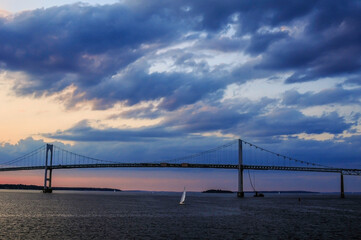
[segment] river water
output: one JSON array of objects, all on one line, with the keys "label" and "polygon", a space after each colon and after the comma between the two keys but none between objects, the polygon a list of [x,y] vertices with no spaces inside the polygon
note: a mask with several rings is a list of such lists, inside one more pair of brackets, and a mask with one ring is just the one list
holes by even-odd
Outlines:
[{"label": "river water", "polygon": [[263,198],[248,197],[244,199],[237,199],[234,194],[215,194],[187,193],[186,205],[178,205],[181,193],[121,192],[81,192],[59,191],[52,194],[43,194],[37,191],[0,191],[0,239],[175,239],[348,239],[352,238],[359,239],[361,235],[361,195],[350,195],[345,199],[339,199],[337,195],[267,195]]}]

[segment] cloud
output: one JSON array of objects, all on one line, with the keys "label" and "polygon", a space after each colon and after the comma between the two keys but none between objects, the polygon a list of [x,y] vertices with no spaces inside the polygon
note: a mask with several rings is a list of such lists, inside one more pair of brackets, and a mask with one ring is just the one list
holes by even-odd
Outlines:
[{"label": "cloud", "polygon": [[45,144],[43,140],[34,140],[34,139],[30,137],[28,138],[19,140],[16,144],[5,143],[0,145],[0,165],[2,161],[3,162],[6,162],[10,160],[14,160],[17,157],[19,157],[28,153],[36,149],[37,149]]},{"label": "cloud", "polygon": [[273,99],[263,98],[257,102],[253,102],[248,99],[244,99],[236,101],[231,100],[220,103],[211,103],[210,105],[204,104],[199,104],[189,108],[179,109],[178,111],[168,115],[162,123],[165,126],[171,126],[189,133],[217,131],[221,131],[226,133],[230,133],[236,129],[241,122],[247,122],[258,115],[263,114],[268,106],[274,104],[275,100]]},{"label": "cloud", "polygon": [[211,1],[211,5],[209,1],[192,1],[188,0],[184,5],[189,6],[189,14],[201,17],[201,26],[208,31],[216,31],[230,23],[237,24],[237,35],[251,34],[256,32],[261,28],[265,26],[274,27],[280,26],[301,18],[309,14],[317,3],[317,1],[291,1],[279,0],[266,2],[259,0],[253,1],[249,0],[240,2],[238,1],[228,0],[220,2],[218,1]]},{"label": "cloud", "polygon": [[[11,20],[3,20],[0,29],[1,44],[0,51],[0,61],[4,63],[6,70],[25,72],[28,76],[18,80],[13,88],[18,95],[32,95],[37,96],[45,94],[50,95],[61,91],[70,86],[74,86],[76,90],[71,99],[66,100],[66,106],[74,105],[80,101],[93,100],[96,109],[105,109],[120,101],[132,105],[143,101],[163,99],[162,107],[171,110],[180,106],[194,103],[211,93],[221,90],[227,85],[229,81],[224,81],[226,75],[205,69],[204,74],[194,72],[186,73],[170,72],[158,73],[149,73],[149,65],[144,62],[143,58],[151,59],[155,51],[162,48],[182,41],[182,36],[193,29],[194,17],[188,16],[180,21],[179,10],[176,6],[170,6],[159,9],[154,8],[153,4],[140,5],[120,4],[97,6],[86,6],[78,4],[24,12],[14,15]],[[195,62],[187,62],[195,71],[200,70]],[[186,59],[182,60],[181,55],[174,65],[185,64]]]},{"label": "cloud", "polygon": [[250,41],[235,37],[229,38],[231,37],[217,37],[215,36],[210,38],[199,40],[195,47],[195,48],[200,49],[206,49],[206,50],[210,49],[213,51],[217,51],[226,53],[235,52],[239,52],[245,49],[245,47],[250,43],[248,42]]},{"label": "cloud", "polygon": [[348,85],[354,85],[358,86],[356,85],[361,85],[361,76],[354,76],[356,77],[351,77],[347,79],[344,83]]},{"label": "cloud", "polygon": [[326,114],[319,117],[307,116],[295,109],[287,108],[280,108],[282,109],[277,109],[265,115],[260,115],[253,118],[249,121],[242,124],[238,132],[246,136],[255,137],[264,137],[299,134],[303,133],[310,134],[319,134],[324,133],[339,134],[351,128],[352,124],[346,122],[344,118],[340,116],[335,112],[333,112],[327,115]]},{"label": "cloud", "polygon": [[153,104],[150,104],[150,105],[146,107],[136,108],[129,110],[123,112],[119,114],[114,114],[108,117],[110,118],[107,119],[116,119],[121,118],[132,119],[130,118],[139,119],[154,119],[158,118],[162,116],[162,111],[158,110]]},{"label": "cloud", "polygon": [[[269,78],[289,72],[293,73],[285,82],[290,83],[316,80],[320,78],[352,74],[359,75],[361,49],[359,44],[361,37],[358,30],[361,23],[360,14],[360,6],[355,0],[344,3],[337,1],[288,1],[280,0],[268,2],[260,1],[211,1],[185,1],[174,2],[152,1],[151,3],[143,1],[136,2],[128,1],[111,5],[91,6],[80,4],[68,5],[19,13],[9,18],[0,18],[0,63],[7,70],[25,73],[28,76],[18,80],[13,87],[17,95],[51,95],[74,85],[76,92],[65,104],[70,107],[78,102],[92,100],[96,109],[108,109],[118,102],[132,105],[143,101],[162,100],[162,109],[171,110],[216,96],[220,98],[226,86],[232,83],[243,83],[260,77]],[[238,61],[229,63],[216,56],[220,53],[224,54],[233,53],[260,57],[246,62]],[[167,63],[168,71],[152,72],[150,63],[157,59],[162,51],[167,53],[162,61]],[[220,63],[214,66],[209,65],[209,58],[217,59]],[[194,42],[188,47],[178,47],[190,41]],[[174,61],[170,63],[166,57],[172,57]],[[209,56],[204,55],[206,50]]]},{"label": "cloud", "polygon": [[296,29],[294,33],[288,38],[272,45],[267,52],[264,52],[264,59],[259,65],[260,68],[279,70],[292,70],[295,72],[285,81],[288,83],[311,81],[326,77],[339,76],[346,76],[350,74],[360,74],[360,59],[361,47],[360,45],[361,35],[358,30],[361,26],[361,5],[356,1],[349,1],[344,4],[337,1],[318,1],[310,13],[304,18],[302,23],[294,23],[290,29]]},{"label": "cloud", "polygon": [[160,138],[172,138],[182,136],[183,134],[182,132],[171,130],[167,130],[166,128],[158,127],[149,127],[126,129],[109,128],[103,129],[97,129],[90,126],[88,120],[83,120],[76,124],[75,126],[64,131],[58,131],[54,133],[43,134],[44,137],[61,140],[73,141],[88,142],[103,142],[114,141],[121,142],[144,141],[154,141]]},{"label": "cloud", "polygon": [[[139,103],[143,101],[161,100],[159,107],[168,110],[174,110],[184,105],[192,104],[225,88],[228,82],[223,80],[215,73],[212,77],[212,72],[200,76],[192,73],[170,72],[161,72],[147,73],[142,64],[139,66],[129,67],[127,70],[118,75],[103,81],[96,86],[88,88],[82,95],[82,99],[97,99],[95,108],[100,109],[105,109],[120,101],[125,103],[131,106]],[[72,100],[78,101],[77,98]]]},{"label": "cloud", "polygon": [[[200,103],[187,107],[179,109],[170,113],[162,113],[162,121],[155,125],[150,127],[130,129],[117,129],[113,128],[97,129],[91,128],[87,121],[83,121],[74,127],[67,130],[54,133],[44,134],[45,137],[62,140],[83,141],[148,141],[152,140],[157,141],[161,139],[173,139],[182,136],[190,136],[194,134],[216,132],[253,139],[257,141],[263,138],[268,139],[272,137],[289,136],[300,134],[320,134],[327,133],[337,135],[351,130],[355,123],[349,123],[341,116],[334,112],[317,116],[308,116],[293,108],[281,108],[277,107],[278,101],[275,99],[264,98],[255,102],[245,99],[241,101],[230,100],[225,102],[213,103],[209,105]],[[141,116],[141,118],[151,118],[154,114],[154,108],[150,112],[149,108],[141,108],[136,111],[125,112],[125,117],[132,117]]]},{"label": "cloud", "polygon": [[98,84],[103,80],[113,75],[120,69],[124,68],[149,51],[164,44],[168,45],[182,34],[182,30],[186,30],[187,26],[173,18],[171,13],[158,12],[158,14],[138,15],[135,10],[121,4],[98,6],[86,6],[78,4],[45,9],[41,9],[19,13],[9,20],[2,19],[0,26],[1,45],[0,50],[0,61],[4,63],[9,70],[26,72],[30,77],[25,81],[32,83],[30,88],[28,84],[20,84],[16,86],[17,94],[29,94],[35,91],[44,92],[54,92],[59,91],[72,84],[76,85],[81,90]]},{"label": "cloud", "polygon": [[252,55],[256,55],[265,52],[269,47],[272,43],[277,42],[282,39],[286,38],[289,36],[287,32],[278,32],[274,33],[257,33],[253,35],[250,41],[250,43],[246,50],[246,52],[250,53]]},{"label": "cloud", "polygon": [[[57,139],[80,141],[123,141],[139,139],[174,137],[190,134],[217,131],[255,137],[264,137],[304,133],[313,134],[327,133],[338,134],[351,127],[342,116],[332,113],[318,117],[305,115],[296,108],[310,106],[332,104],[359,104],[358,88],[350,90],[340,88],[326,89],[318,93],[289,91],[283,96],[283,104],[295,108],[282,108],[278,106],[279,100],[266,98],[252,102],[243,99],[241,103],[223,102],[224,90],[231,84],[242,84],[255,79],[289,75],[285,83],[311,81],[326,77],[345,76],[354,82],[358,77],[360,69],[361,36],[358,30],[361,25],[360,5],[353,1],[342,3],[335,1],[274,1],[266,3],[262,1],[228,1],[188,1],[172,2],[154,1],[124,2],[111,5],[91,6],[76,4],[24,12],[0,20],[0,62],[4,69],[23,73],[26,77],[19,79],[14,86],[17,95],[37,95],[57,93],[72,85],[75,89],[73,94],[61,99],[68,106],[74,106],[79,102],[91,100],[95,109],[109,109],[119,102],[131,106],[145,102],[158,101],[152,108],[134,109],[112,117],[141,118],[156,118],[161,116],[165,119],[158,125],[151,128],[133,129],[94,129],[84,122],[70,129],[45,135]],[[228,59],[230,53],[236,53],[245,59],[232,61]],[[163,63],[161,67],[156,65],[155,61]]]},{"label": "cloud", "polygon": [[284,93],[283,99],[282,103],[288,106],[293,106],[306,107],[323,105],[332,104],[340,104],[344,105],[353,104],[360,104],[361,92],[360,88],[351,89],[349,90],[341,88],[332,88],[326,89],[321,91],[317,93],[312,92],[308,92],[301,94],[294,90],[290,90]]},{"label": "cloud", "polygon": [[320,134],[324,133],[339,134],[345,131],[349,131],[354,124],[348,123],[344,118],[337,113],[333,112],[319,116],[309,116],[294,108],[282,108],[278,107],[278,99],[263,98],[258,101],[252,101],[248,99],[241,99],[215,103],[210,103],[210,105],[200,104],[179,110],[171,114],[164,116],[165,120],[159,124],[164,126],[176,128],[185,133],[195,133],[220,132],[224,134],[231,134],[242,137],[254,139],[258,141],[263,138],[275,137],[283,135],[287,136],[304,133],[309,134]]},{"label": "cloud", "polygon": [[351,137],[345,137],[321,141],[309,139],[302,139],[295,137],[290,137],[286,139],[276,138],[269,138],[257,144],[269,150],[292,157],[297,159],[328,166],[344,168],[360,168],[360,163],[359,154],[361,154],[360,136],[353,136]]},{"label": "cloud", "polygon": [[[290,136],[300,134],[320,134],[327,133],[337,135],[351,130],[355,123],[350,123],[346,122],[345,118],[337,113],[333,112],[319,116],[308,116],[296,109],[292,108],[282,108],[278,107],[279,100],[275,99],[263,98],[258,101],[252,101],[248,99],[228,100],[220,102],[198,103],[191,106],[180,108],[171,112],[157,110],[156,106],[151,106],[128,111],[119,115],[111,116],[111,118],[116,118],[121,117],[150,119],[154,118],[154,114],[162,119],[159,123],[150,127],[127,129],[108,128],[98,129],[92,128],[86,120],[82,121],[72,128],[54,133],[43,134],[45,137],[62,140],[81,141],[117,141],[121,142],[132,141],[148,141],[152,140],[157,141],[161,139],[173,139],[182,136],[189,136],[193,134],[216,132],[249,138],[257,140],[264,138],[267,139],[271,137]],[[300,100],[297,104],[301,105]]]}]

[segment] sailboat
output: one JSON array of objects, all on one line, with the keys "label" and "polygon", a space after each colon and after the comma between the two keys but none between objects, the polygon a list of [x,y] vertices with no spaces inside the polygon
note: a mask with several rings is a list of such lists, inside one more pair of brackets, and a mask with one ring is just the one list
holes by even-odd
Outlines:
[{"label": "sailboat", "polygon": [[181,205],[185,204],[186,191],[184,187],[184,190],[179,203]]}]

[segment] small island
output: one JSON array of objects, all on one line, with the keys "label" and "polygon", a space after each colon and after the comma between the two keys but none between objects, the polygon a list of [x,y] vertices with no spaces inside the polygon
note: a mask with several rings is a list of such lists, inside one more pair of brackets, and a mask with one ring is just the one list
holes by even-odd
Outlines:
[{"label": "small island", "polygon": [[233,192],[228,190],[214,189],[210,189],[202,192],[203,193],[233,193]]}]

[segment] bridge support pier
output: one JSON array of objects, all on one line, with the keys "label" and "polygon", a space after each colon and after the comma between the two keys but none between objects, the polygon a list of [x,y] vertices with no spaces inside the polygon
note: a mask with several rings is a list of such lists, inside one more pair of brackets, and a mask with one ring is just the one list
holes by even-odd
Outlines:
[{"label": "bridge support pier", "polygon": [[[45,169],[44,184],[43,193],[52,193],[52,188],[51,184],[52,180],[52,169],[53,151],[53,145],[51,144],[47,144],[46,147],[46,154],[45,165]],[[48,165],[48,161],[49,159],[49,163]],[[50,151],[50,156],[49,154]]]},{"label": "bridge support pier", "polygon": [[341,196],[339,197],[344,198],[345,198],[344,189],[344,181],[343,174],[341,171]]},{"label": "bridge support pier", "polygon": [[241,139],[239,139],[238,142],[238,164],[238,188],[237,197],[242,198],[244,197],[243,180],[243,161],[242,144],[243,144]]}]

